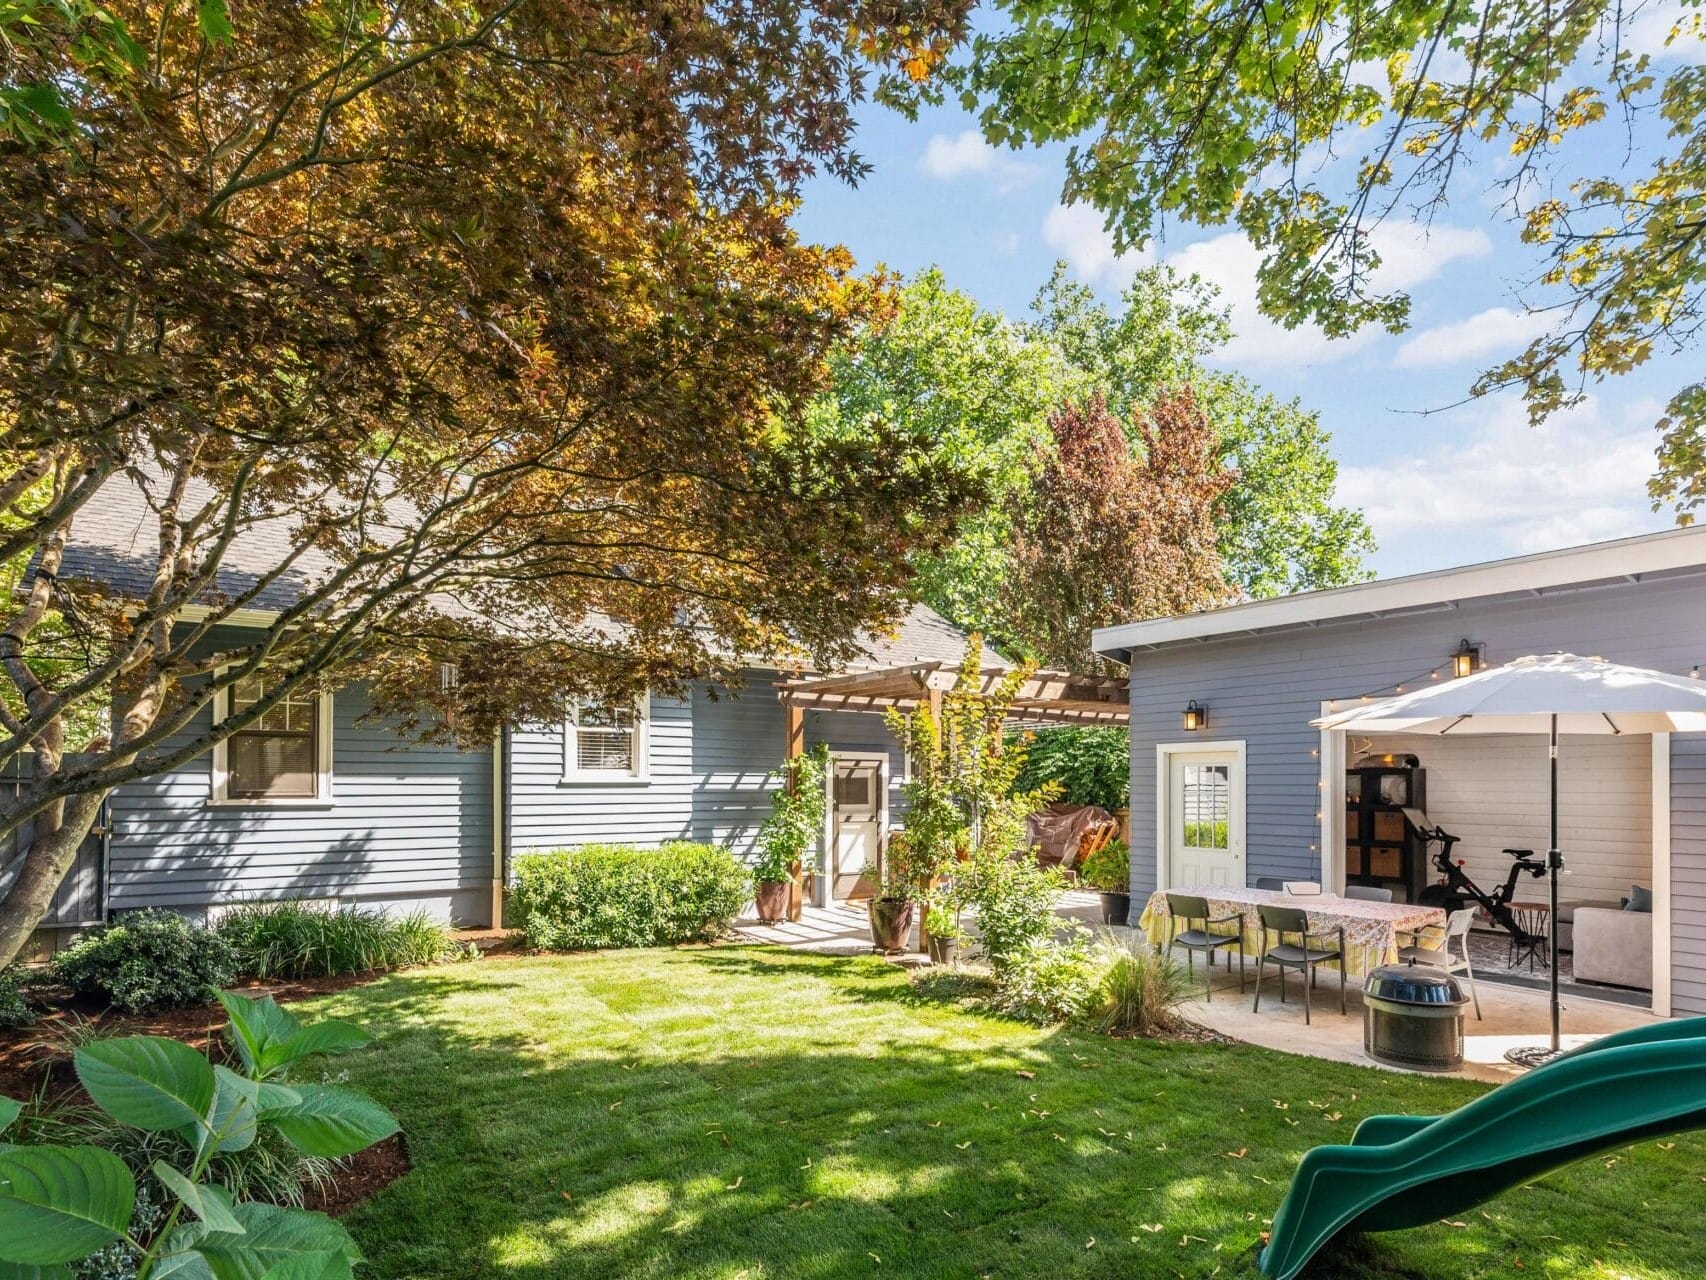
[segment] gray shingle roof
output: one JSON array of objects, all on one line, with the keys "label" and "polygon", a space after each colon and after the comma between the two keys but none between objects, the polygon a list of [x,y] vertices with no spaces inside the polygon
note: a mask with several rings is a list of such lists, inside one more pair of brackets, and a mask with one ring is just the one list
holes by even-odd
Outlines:
[{"label": "gray shingle roof", "polygon": [[[131,479],[122,475],[110,481],[75,517],[59,577],[84,578],[133,597],[147,594],[156,568],[159,525],[146,497]],[[868,658],[850,665],[851,670],[882,668],[922,661],[958,662],[964,655],[966,635],[925,604],[914,604],[891,632],[861,636]],[[292,519],[285,517],[257,522],[241,531],[223,556],[214,591],[229,598],[241,594],[287,558],[298,545]],[[299,557],[291,573],[270,584],[249,604],[257,610],[278,611],[297,601],[302,592],[333,570],[333,561],[323,553],[312,548]],[[984,657],[987,665],[1010,665],[990,649]],[[192,502],[205,502],[213,491],[205,488],[191,495]]]}]

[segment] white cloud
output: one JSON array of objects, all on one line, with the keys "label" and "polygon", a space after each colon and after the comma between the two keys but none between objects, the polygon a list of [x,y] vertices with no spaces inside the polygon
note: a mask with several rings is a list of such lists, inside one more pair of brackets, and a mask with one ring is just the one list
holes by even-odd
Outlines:
[{"label": "white cloud", "polygon": [[1649,531],[1664,525],[1664,517],[1652,514],[1644,486],[1655,465],[1653,424],[1661,410],[1657,401],[1641,400],[1610,414],[1596,398],[1538,428],[1529,428],[1523,407],[1513,395],[1478,401],[1422,423],[1417,436],[1431,443],[1377,466],[1340,467],[1338,501],[1363,508],[1378,540],[1449,536],[1485,544],[1489,556],[1532,552]]},{"label": "white cloud", "polygon": [[1492,243],[1486,233],[1478,228],[1461,228],[1444,225],[1425,226],[1407,222],[1383,222],[1369,232],[1370,246],[1382,261],[1375,278],[1381,290],[1406,290],[1435,278],[1448,264],[1459,259],[1486,256],[1492,252]]},{"label": "white cloud", "polygon": [[1044,242],[1063,257],[1084,282],[1122,290],[1130,282],[1139,267],[1153,260],[1149,252],[1120,254],[1116,253],[1112,234],[1105,228],[1103,215],[1088,205],[1055,206],[1044,220],[1042,235]]},{"label": "white cloud", "polygon": [[918,166],[928,175],[939,180],[950,181],[970,175],[986,175],[994,178],[1000,190],[1010,190],[1023,185],[1037,177],[1040,171],[1037,167],[1018,160],[1011,153],[996,149],[974,127],[955,135],[937,134],[930,137]]},{"label": "white cloud", "polygon": [[1398,349],[1393,363],[1402,368],[1442,367],[1494,355],[1509,356],[1551,327],[1548,318],[1541,313],[1516,311],[1503,307],[1493,307],[1461,320],[1418,331]]},{"label": "white cloud", "polygon": [[[1699,57],[1699,43],[1706,38],[1706,28],[1693,8],[1671,0],[1660,0],[1643,6],[1636,12],[1623,33],[1623,45],[1637,56],[1644,54],[1651,57],[1655,62]],[[1667,42],[1673,31],[1680,26],[1681,30],[1674,40]]]},{"label": "white cloud", "polygon": [[[1256,273],[1263,255],[1239,232],[1228,232],[1190,245],[1167,258],[1168,263],[1185,275],[1195,274],[1219,287],[1222,303],[1229,307],[1234,338],[1216,357],[1219,362],[1234,366],[1318,364],[1337,360],[1363,349],[1379,338],[1379,332],[1367,327],[1345,338],[1329,339],[1317,326],[1304,324],[1290,330],[1262,315],[1258,309]],[[1483,231],[1439,225],[1430,229],[1411,223],[1387,223],[1370,232],[1372,246],[1382,261],[1375,280],[1381,290],[1410,289],[1431,279],[1453,261],[1491,252],[1491,242]]]}]

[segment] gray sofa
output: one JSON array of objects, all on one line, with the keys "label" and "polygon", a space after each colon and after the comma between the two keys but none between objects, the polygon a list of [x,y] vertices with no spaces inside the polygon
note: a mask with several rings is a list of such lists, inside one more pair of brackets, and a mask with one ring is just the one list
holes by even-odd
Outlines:
[{"label": "gray sofa", "polygon": [[1585,905],[1575,908],[1572,930],[1573,972],[1578,981],[1595,982],[1648,990],[1652,990],[1653,946],[1653,918],[1651,913]]}]

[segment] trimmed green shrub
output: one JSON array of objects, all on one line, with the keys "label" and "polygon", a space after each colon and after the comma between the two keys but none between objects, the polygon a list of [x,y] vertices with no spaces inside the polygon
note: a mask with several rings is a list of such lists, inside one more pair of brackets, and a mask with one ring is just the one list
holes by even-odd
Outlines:
[{"label": "trimmed green shrub", "polygon": [[459,950],[450,930],[420,911],[397,916],[372,908],[344,907],[333,910],[296,900],[248,903],[229,912],[219,923],[218,933],[230,944],[237,972],[259,978],[311,978],[437,963],[458,956]]},{"label": "trimmed green shrub", "polygon": [[577,950],[656,946],[715,937],[723,932],[750,897],[750,872],[729,851],[706,845],[674,841],[655,849],[597,845],[521,857],[516,861],[514,887],[510,898],[511,922],[524,933],[527,946],[544,950]]},{"label": "trimmed green shrub", "polygon": [[56,977],[80,996],[99,999],[129,1013],[211,1002],[221,987],[230,983],[235,973],[230,945],[224,938],[169,911],[151,910],[130,913],[82,938],[57,955],[51,964]]},{"label": "trimmed green shrub", "polygon": [[21,989],[23,974],[17,965],[11,965],[0,971],[0,1029],[18,1029],[31,1025],[36,1019],[36,1013],[24,996]]},{"label": "trimmed green shrub", "polygon": [[1035,730],[1024,765],[1014,783],[1014,791],[1032,791],[1052,781],[1061,784],[1060,801],[1078,805],[1094,805],[1112,811],[1127,806],[1130,774],[1129,730],[1115,727],[1056,727]]}]

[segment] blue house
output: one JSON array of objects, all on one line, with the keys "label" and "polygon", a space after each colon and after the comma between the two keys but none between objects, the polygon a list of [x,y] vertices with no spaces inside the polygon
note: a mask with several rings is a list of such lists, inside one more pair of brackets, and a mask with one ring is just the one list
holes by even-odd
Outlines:
[{"label": "blue house", "polygon": [[[1509,864],[1504,848],[1546,848],[1546,749],[1542,739],[1516,736],[1354,738],[1310,727],[1325,713],[1482,665],[1560,650],[1686,675],[1706,660],[1706,529],[1693,528],[1104,628],[1094,633],[1096,650],[1130,667],[1132,881],[1139,902],[1154,889],[1278,879],[1319,881],[1332,893],[1350,883],[1385,884],[1403,899],[1418,881],[1404,817],[1387,811],[1388,831],[1367,830],[1364,801],[1359,763],[1397,768],[1404,800],[1462,839],[1455,852],[1484,887],[1503,881]],[[1557,929],[1579,980],[1650,992],[1655,1012],[1706,1013],[1706,734],[1654,734],[1567,738],[1561,752],[1562,834],[1569,867]],[[1652,913],[1620,911],[1623,898],[1642,903],[1650,891]]]},{"label": "blue house", "polygon": [[[900,811],[905,755],[869,699],[778,689],[801,673],[757,666],[746,669],[737,689],[697,682],[685,697],[650,696],[630,706],[579,705],[560,722],[514,729],[483,750],[420,743],[372,717],[368,690],[359,682],[321,695],[303,694],[178,769],[118,788],[109,799],[109,819],[84,850],[45,924],[62,932],[100,922],[116,911],[158,906],[197,915],[250,899],[288,897],[417,909],[471,926],[498,923],[509,868],[518,854],[595,842],[706,841],[749,852],[778,780],[774,773],[787,753],[826,743],[833,755],[827,873],[814,886],[819,900],[850,895]],[[60,579],[95,579],[141,598],[154,566],[150,513],[123,492],[105,492],[77,517]],[[967,637],[926,607],[913,607],[891,635],[863,637],[864,658],[837,677],[884,671],[953,669],[963,656]],[[235,595],[280,561],[285,548],[262,524],[236,540],[224,560],[219,589]],[[227,621],[236,629],[268,626],[294,597],[279,585]],[[201,730],[245,695],[240,684],[201,713]]]}]

